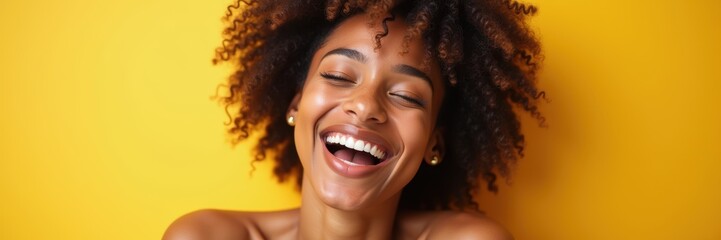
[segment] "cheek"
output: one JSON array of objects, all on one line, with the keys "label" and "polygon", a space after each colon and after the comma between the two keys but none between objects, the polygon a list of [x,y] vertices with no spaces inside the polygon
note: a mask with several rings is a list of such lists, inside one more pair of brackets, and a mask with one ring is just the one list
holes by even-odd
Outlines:
[{"label": "cheek", "polygon": [[411,181],[416,174],[423,160],[427,146],[431,130],[429,118],[424,114],[409,114],[395,118],[398,133],[403,142],[403,154],[399,162],[400,165],[396,167],[397,173],[394,186],[400,191],[404,187]]},{"label": "cheek", "polygon": [[309,84],[304,89],[302,93],[303,98],[300,101],[298,109],[298,113],[300,120],[304,122],[305,125],[309,124],[313,124],[321,117],[332,108],[339,97],[338,94],[319,84]]},{"label": "cheek", "polygon": [[430,125],[430,117],[425,114],[418,113],[416,114],[407,114],[398,118],[397,121],[398,131],[404,143],[405,153],[414,158],[414,160],[421,159],[424,154],[432,128]]},{"label": "cheek", "polygon": [[311,157],[313,148],[313,144],[317,139],[316,133],[318,121],[330,111],[333,109],[335,96],[324,87],[309,83],[309,84],[305,86],[302,92],[302,97],[298,105],[298,111],[296,115],[296,125],[294,129],[294,137],[297,150],[301,161],[305,161]]}]

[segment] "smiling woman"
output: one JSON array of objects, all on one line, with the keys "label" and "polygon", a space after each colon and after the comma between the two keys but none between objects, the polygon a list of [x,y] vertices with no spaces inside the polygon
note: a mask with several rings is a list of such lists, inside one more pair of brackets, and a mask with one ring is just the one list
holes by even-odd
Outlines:
[{"label": "smiling woman", "polygon": [[313,239],[379,239],[398,238],[443,239],[465,237],[476,239],[505,239],[511,237],[504,229],[479,213],[472,195],[480,188],[478,181],[484,179],[490,191],[496,191],[496,174],[507,175],[509,165],[522,155],[524,142],[513,106],[519,106],[542,122],[534,101],[543,94],[535,88],[535,74],[541,49],[524,22],[525,16],[535,13],[534,7],[503,0],[473,1],[331,1],[241,2],[229,7],[225,40],[215,60],[235,63],[236,71],[229,79],[230,92],[224,99],[228,110],[239,106],[239,112],[230,113],[233,120],[229,132],[240,140],[245,140],[256,127],[265,127],[265,132],[258,144],[256,159],[263,160],[269,152],[277,152],[275,173],[282,181],[296,173],[301,188],[302,204],[299,209],[278,212],[258,213],[207,210],[191,213],[172,223],[164,239],[290,238]]}]

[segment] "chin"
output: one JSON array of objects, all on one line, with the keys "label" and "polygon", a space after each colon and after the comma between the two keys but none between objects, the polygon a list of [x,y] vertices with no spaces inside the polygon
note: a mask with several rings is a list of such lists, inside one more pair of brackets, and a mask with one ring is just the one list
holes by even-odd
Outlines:
[{"label": "chin", "polygon": [[368,206],[373,206],[372,201],[364,196],[358,196],[354,195],[353,191],[346,191],[320,190],[320,188],[318,194],[323,202],[328,206],[338,210],[349,211],[356,211],[364,209]]},{"label": "chin", "polygon": [[326,205],[335,209],[347,211],[353,211],[365,209],[369,206],[377,205],[380,193],[382,192],[382,184],[373,184],[374,181],[363,181],[369,179],[351,179],[341,176],[339,176],[327,167],[322,159],[317,159],[315,168],[307,173],[304,179],[307,177],[312,188],[312,193],[321,201]]},{"label": "chin", "polygon": [[[350,124],[335,124],[317,128],[312,128],[312,141],[296,142],[302,144],[299,148],[310,147],[311,151],[305,153],[307,157],[301,157],[304,169],[305,191],[313,189],[307,193],[312,194],[324,204],[335,209],[346,211],[359,211],[374,208],[382,205],[391,199],[396,199],[402,189],[404,178],[406,183],[415,175],[413,164],[403,164],[402,154],[404,149],[403,142],[387,135],[395,133],[385,132],[381,133],[373,129],[369,129]],[[309,147],[306,143],[312,143]]]}]

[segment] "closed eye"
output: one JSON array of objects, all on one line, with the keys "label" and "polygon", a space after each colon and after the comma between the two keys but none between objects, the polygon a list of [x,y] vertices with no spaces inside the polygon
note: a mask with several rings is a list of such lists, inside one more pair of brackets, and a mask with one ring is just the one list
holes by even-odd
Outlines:
[{"label": "closed eye", "polygon": [[425,102],[419,99],[402,94],[396,93],[389,93],[389,95],[401,98],[402,99],[407,102],[411,103],[419,107],[425,107]]},{"label": "closed eye", "polygon": [[320,73],[320,76],[326,79],[337,81],[342,81],[354,83],[353,81],[339,74],[330,73],[326,72],[322,72],[324,73]]}]

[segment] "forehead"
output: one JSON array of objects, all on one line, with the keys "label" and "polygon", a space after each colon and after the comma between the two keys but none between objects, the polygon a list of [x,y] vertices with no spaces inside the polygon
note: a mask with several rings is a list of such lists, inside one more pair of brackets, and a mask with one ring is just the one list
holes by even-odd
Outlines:
[{"label": "forehead", "polygon": [[[429,77],[433,89],[442,91],[444,87],[439,65],[432,56],[427,62],[426,47],[421,37],[415,37],[404,46],[403,42],[408,28],[404,18],[396,16],[394,20],[389,20],[384,23],[382,19],[372,22],[368,14],[357,14],[344,20],[329,34],[313,57],[313,65],[317,66],[327,53],[342,48],[352,49],[361,53],[365,58],[363,63],[379,66],[391,66],[406,65],[416,69],[420,69],[423,74]],[[380,49],[376,45],[376,36],[380,36]]]},{"label": "forehead", "polygon": [[[386,21],[383,25],[381,18],[373,23],[367,14],[357,14],[346,19],[337,26],[325,40],[318,53],[323,54],[328,51],[341,47],[346,48],[351,48],[361,52],[370,57],[383,61],[395,61],[421,68],[425,57],[425,46],[422,40],[418,39],[413,39],[407,46],[408,50],[407,53],[401,54],[404,49],[403,40],[408,27],[403,18],[397,17],[393,20]],[[376,36],[385,32],[388,34],[380,38],[380,48],[376,48]]]},{"label": "forehead", "polygon": [[[386,21],[385,28],[381,18],[372,23],[368,14],[357,14],[342,21],[324,40],[313,56],[311,68],[317,70],[322,63],[331,58],[322,58],[330,52],[342,48],[354,50],[361,53],[366,57],[362,64],[372,66],[373,71],[378,70],[382,71],[387,70],[393,71],[393,66],[406,65],[420,70],[431,79],[433,110],[433,115],[437,116],[442,100],[445,94],[445,86],[438,61],[432,56],[426,62],[426,47],[421,37],[414,37],[404,48],[403,43],[406,33],[409,28],[403,17],[396,16],[393,21]],[[387,35],[380,37],[380,48],[376,49],[376,36],[387,31]],[[350,61],[355,61],[350,58],[346,58]]]}]

